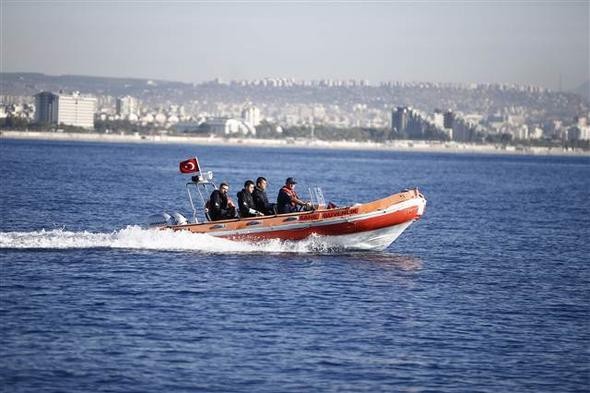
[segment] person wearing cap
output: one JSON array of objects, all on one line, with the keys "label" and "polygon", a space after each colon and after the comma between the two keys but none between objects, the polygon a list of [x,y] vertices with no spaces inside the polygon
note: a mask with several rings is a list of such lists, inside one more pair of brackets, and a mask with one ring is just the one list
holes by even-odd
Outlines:
[{"label": "person wearing cap", "polygon": [[281,214],[295,212],[299,211],[299,205],[305,209],[311,209],[311,203],[301,200],[295,191],[296,179],[290,177],[287,178],[284,186],[280,190],[277,199],[277,203],[278,213]]}]

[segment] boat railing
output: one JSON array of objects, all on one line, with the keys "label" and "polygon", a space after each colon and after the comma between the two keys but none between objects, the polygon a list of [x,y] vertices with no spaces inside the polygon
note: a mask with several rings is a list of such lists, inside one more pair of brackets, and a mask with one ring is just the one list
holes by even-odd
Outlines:
[{"label": "boat railing", "polygon": [[[213,181],[213,172],[207,172],[199,173],[191,178],[191,181],[186,183],[186,188],[193,215],[193,222],[196,224],[200,222],[211,221],[207,211],[206,204],[208,197],[217,187]],[[195,207],[195,200],[197,204]]]}]

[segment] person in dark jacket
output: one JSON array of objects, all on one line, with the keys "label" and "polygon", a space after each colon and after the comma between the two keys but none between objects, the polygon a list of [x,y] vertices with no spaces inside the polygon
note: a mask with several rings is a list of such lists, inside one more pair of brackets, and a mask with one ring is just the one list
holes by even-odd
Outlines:
[{"label": "person in dark jacket", "polygon": [[236,212],[235,206],[232,201],[228,198],[229,186],[227,183],[221,183],[218,190],[214,190],[211,195],[208,205],[208,213],[211,220],[214,221],[235,218]]},{"label": "person in dark jacket", "polygon": [[277,205],[278,213],[281,214],[295,212],[299,211],[299,206],[303,207],[306,210],[311,210],[312,206],[310,202],[306,202],[300,199],[295,190],[295,186],[297,183],[295,179],[291,177],[286,179],[286,183],[280,190],[277,199]]},{"label": "person in dark jacket", "polygon": [[268,198],[266,192],[267,184],[267,180],[263,177],[258,177],[256,181],[256,186],[252,194],[254,201],[255,209],[264,214],[265,215],[275,215],[275,205],[268,202]]},{"label": "person in dark jacket", "polygon": [[255,205],[252,193],[254,190],[254,182],[251,180],[247,180],[244,185],[244,188],[237,194],[238,198],[238,205],[239,209],[240,217],[251,217],[260,215],[264,215],[255,209]]}]

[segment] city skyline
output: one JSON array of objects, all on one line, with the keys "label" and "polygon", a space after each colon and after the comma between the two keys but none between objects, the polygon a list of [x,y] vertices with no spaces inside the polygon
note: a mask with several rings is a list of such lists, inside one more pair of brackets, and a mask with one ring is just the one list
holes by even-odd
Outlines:
[{"label": "city skyline", "polygon": [[2,74],[1,90],[10,94],[0,96],[0,128],[36,129],[62,125],[108,133],[113,129],[151,134],[238,135],[265,138],[313,138],[335,140],[371,140],[381,142],[403,138],[495,143],[515,140],[541,144],[565,145],[571,142],[584,146],[590,138],[588,101],[573,93],[554,92],[533,86],[511,85],[487,85],[451,86],[429,83],[408,84],[388,83],[377,86],[368,86],[361,81],[321,81],[317,83],[296,83],[290,80],[236,81],[229,83],[212,82],[201,84],[159,81],[74,76],[54,77],[37,74]]},{"label": "city skyline", "polygon": [[171,5],[157,2],[61,2],[55,3],[2,1],[2,72],[38,72],[56,75],[71,74],[173,80],[196,83],[214,79],[253,79],[289,77],[301,80],[322,79],[366,79],[372,82],[389,81],[433,81],[445,83],[513,83],[568,90],[574,89],[589,80],[589,2],[528,2],[491,4],[475,2],[396,3],[263,3],[259,2],[214,4],[206,2],[175,2]]}]

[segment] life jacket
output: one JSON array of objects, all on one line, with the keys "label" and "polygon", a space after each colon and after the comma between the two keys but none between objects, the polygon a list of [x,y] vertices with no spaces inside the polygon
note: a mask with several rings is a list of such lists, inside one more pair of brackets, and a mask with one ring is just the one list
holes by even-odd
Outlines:
[{"label": "life jacket", "polygon": [[290,204],[292,206],[296,206],[296,204],[294,201],[294,199],[299,199],[299,198],[296,192],[285,185],[285,186],[282,187],[282,189],[290,198],[291,199]]}]

